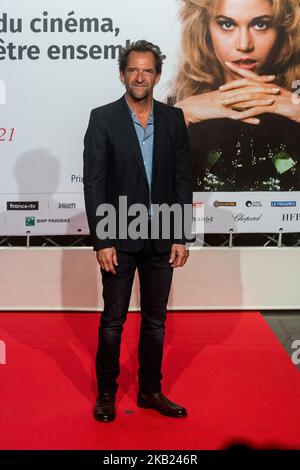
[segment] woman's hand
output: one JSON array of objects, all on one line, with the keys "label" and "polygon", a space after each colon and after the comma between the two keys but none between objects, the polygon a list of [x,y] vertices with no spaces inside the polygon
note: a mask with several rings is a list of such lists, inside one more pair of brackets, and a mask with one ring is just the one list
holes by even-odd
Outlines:
[{"label": "woman's hand", "polygon": [[268,75],[260,76],[252,71],[247,70],[228,61],[227,67],[241,77],[223,85],[216,91],[205,93],[187,98],[179,102],[175,105],[183,110],[187,124],[199,122],[203,120],[219,118],[228,118],[245,122],[251,124],[260,124],[258,116],[264,113],[272,113],[284,116],[296,122],[300,123],[300,105],[293,101],[293,94],[292,92],[272,83],[276,77],[273,75]]},{"label": "woman's hand", "polygon": [[[227,66],[233,71],[244,77],[244,78],[227,83],[219,88],[224,95],[223,104],[235,110],[240,109],[239,116],[231,115],[232,119],[238,119],[243,120],[251,119],[263,113],[272,113],[284,116],[296,122],[300,123],[300,105],[293,102],[293,93],[290,91],[278,86],[276,87],[278,91],[272,97],[272,102],[265,105],[263,101],[271,98],[266,91],[265,85],[258,85],[258,82],[261,77],[250,71],[241,68],[232,63],[227,63]],[[227,95],[231,92],[231,96]]]},{"label": "woman's hand", "polygon": [[[230,91],[227,95],[219,90],[208,92],[186,98],[176,103],[175,106],[182,109],[184,114],[185,120],[187,125],[192,124],[206,120],[221,118],[241,119],[241,114],[243,113],[234,110],[231,106],[224,104],[224,100],[227,98],[232,98],[232,94]],[[250,124],[259,124],[259,120],[254,117],[249,117],[241,120]],[[260,105],[267,105],[268,103],[265,99]]]}]

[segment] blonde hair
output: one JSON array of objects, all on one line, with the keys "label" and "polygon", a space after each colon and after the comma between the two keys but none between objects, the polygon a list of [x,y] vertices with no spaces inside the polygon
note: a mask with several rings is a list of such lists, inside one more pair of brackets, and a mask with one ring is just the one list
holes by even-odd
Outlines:
[{"label": "blonde hair", "polygon": [[[187,97],[214,90],[224,83],[223,69],[215,55],[209,29],[210,18],[215,0],[181,0],[183,4],[180,13],[180,18],[182,22],[182,57],[178,74],[175,83],[172,95],[178,101]],[[273,65],[276,75],[276,82],[290,89],[293,81],[300,77],[300,0],[269,0],[272,5],[274,16],[273,23],[278,30],[279,51]]]}]

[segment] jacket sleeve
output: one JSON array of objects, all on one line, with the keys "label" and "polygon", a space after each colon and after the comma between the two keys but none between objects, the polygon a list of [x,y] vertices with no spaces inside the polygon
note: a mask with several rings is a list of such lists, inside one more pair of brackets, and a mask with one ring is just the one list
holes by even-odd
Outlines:
[{"label": "jacket sleeve", "polygon": [[106,203],[106,181],[107,169],[108,149],[106,133],[103,127],[97,118],[96,114],[96,110],[92,110],[84,139],[83,168],[83,173],[84,195],[87,217],[93,245],[95,251],[113,246],[113,242],[109,238],[101,239],[97,236],[97,224],[102,217],[95,215],[99,205]]},{"label": "jacket sleeve", "polygon": [[182,237],[180,238],[174,237],[174,242],[184,244],[189,242],[193,242],[197,239],[192,234],[193,212],[192,170],[191,161],[191,153],[188,133],[183,112],[180,108],[172,108],[177,110],[177,130],[176,145],[175,168],[175,179],[174,183],[175,199],[176,203],[180,204],[182,212],[182,225],[181,229]]}]

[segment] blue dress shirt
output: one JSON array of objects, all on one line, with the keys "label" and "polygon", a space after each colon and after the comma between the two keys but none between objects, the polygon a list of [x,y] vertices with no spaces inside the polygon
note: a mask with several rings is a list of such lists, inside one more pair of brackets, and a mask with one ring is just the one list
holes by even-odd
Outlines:
[{"label": "blue dress shirt", "polygon": [[140,122],[138,118],[126,100],[134,125],[136,133],[139,143],[142,155],[146,173],[149,188],[150,204],[150,215],[152,215],[151,198],[151,186],[152,176],[153,154],[154,132],[154,121],[153,104],[152,100],[152,107],[151,111],[146,128],[144,129]]}]

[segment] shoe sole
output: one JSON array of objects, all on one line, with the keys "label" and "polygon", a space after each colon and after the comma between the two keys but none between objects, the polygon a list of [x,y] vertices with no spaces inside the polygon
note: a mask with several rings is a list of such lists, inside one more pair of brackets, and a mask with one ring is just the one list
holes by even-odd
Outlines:
[{"label": "shoe sole", "polygon": [[187,417],[187,413],[185,414],[179,415],[175,415],[164,413],[161,411],[153,407],[140,402],[138,402],[137,405],[138,407],[146,409],[152,409],[157,412],[164,416],[176,418],[182,418]]},{"label": "shoe sole", "polygon": [[105,423],[114,421],[116,417],[115,416],[111,418],[101,418],[94,415],[93,414],[94,419],[99,422],[103,422]]}]

